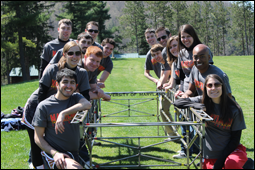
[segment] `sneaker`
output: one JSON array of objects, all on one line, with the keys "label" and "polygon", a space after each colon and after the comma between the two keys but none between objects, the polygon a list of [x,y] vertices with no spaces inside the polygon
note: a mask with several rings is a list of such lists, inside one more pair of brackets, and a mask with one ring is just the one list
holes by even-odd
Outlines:
[{"label": "sneaker", "polygon": [[[174,155],[173,154],[173,158],[178,159],[187,158],[186,154],[182,152],[178,153],[180,154]],[[192,157],[191,154],[190,157]]]},{"label": "sneaker", "polygon": [[184,151],[180,150],[178,151],[176,152],[179,153],[183,152]]},{"label": "sneaker", "polygon": [[163,141],[171,141],[171,138],[168,138]]},{"label": "sneaker", "polygon": [[35,169],[32,163],[33,162],[29,163],[29,169]]},{"label": "sneaker", "polygon": [[[87,169],[90,169],[90,161],[86,161],[84,166],[86,170]],[[96,169],[94,164],[92,162],[92,166],[95,168],[93,169]]]}]

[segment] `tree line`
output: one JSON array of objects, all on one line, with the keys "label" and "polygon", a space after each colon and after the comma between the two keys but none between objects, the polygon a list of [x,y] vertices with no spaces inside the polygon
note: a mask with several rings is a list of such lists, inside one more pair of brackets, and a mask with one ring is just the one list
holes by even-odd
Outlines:
[{"label": "tree line", "polygon": [[224,55],[249,55],[254,54],[254,5],[249,1],[232,1],[227,4],[222,1],[194,1],[188,5],[186,1],[126,1],[122,16],[119,17],[121,34],[125,38],[130,37],[131,40],[127,43],[127,48],[135,51],[140,54],[146,54],[148,47],[144,37],[144,30],[149,27],[156,29],[161,26],[167,27],[170,31],[172,35],[177,35],[179,27],[184,24],[189,24],[194,27],[202,42],[209,46],[214,54],[215,56]]},{"label": "tree line", "polygon": [[[71,19],[73,23],[71,38],[76,39],[78,34],[84,31],[88,21],[95,21],[99,22],[99,29],[98,42],[102,42],[105,37],[113,38],[118,43],[114,50],[115,53],[126,52],[136,52],[140,54],[146,54],[149,48],[144,36],[145,29],[149,27],[156,29],[162,25],[170,29],[172,35],[177,34],[180,26],[184,24],[191,24],[196,30],[200,38],[205,44],[209,46],[215,55],[249,55],[254,54],[254,5],[249,1],[232,1],[228,7],[221,1],[212,2],[208,1],[195,1],[189,5],[184,1],[126,1],[125,6],[122,10],[122,14],[118,17],[119,25],[112,25],[106,28],[105,21],[112,19],[109,14],[110,7],[106,8],[106,1],[67,1],[63,3],[63,12],[55,16],[59,20],[65,18]],[[13,67],[21,67],[23,81],[30,81],[30,75],[29,66],[35,65],[38,70],[40,63],[40,56],[42,52],[44,44],[53,39],[48,33],[53,29],[51,16],[54,12],[54,5],[61,2],[57,1],[1,1],[1,85],[2,83],[2,77],[7,77],[8,85],[10,81],[9,73]],[[128,38],[128,43],[123,43],[123,38]]]}]

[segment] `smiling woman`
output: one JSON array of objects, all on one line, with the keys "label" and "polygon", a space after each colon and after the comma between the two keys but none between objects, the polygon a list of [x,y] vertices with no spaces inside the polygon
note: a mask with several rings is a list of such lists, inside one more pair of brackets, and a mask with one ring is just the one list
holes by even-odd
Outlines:
[{"label": "smiling woman", "polygon": [[202,103],[204,103],[207,112],[214,120],[206,123],[205,132],[205,137],[203,154],[205,159],[203,169],[222,169],[223,167],[226,169],[241,169],[247,160],[246,147],[240,144],[241,134],[243,129],[246,129],[246,127],[242,110],[238,103],[228,96],[225,85],[223,81],[217,74],[211,74],[206,77],[204,86]]}]

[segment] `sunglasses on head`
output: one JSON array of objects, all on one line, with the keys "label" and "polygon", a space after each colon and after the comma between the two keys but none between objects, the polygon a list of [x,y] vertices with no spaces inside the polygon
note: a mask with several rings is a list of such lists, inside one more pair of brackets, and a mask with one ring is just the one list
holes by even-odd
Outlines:
[{"label": "sunglasses on head", "polygon": [[74,52],[76,56],[77,56],[81,55],[81,51],[75,51],[77,52],[69,51],[71,52],[67,52],[67,55],[71,56],[74,55]]},{"label": "sunglasses on head", "polygon": [[206,85],[208,88],[212,88],[214,85],[215,88],[219,88],[222,84],[221,83],[217,83],[211,84],[213,83],[209,83]]},{"label": "sunglasses on head", "polygon": [[156,41],[160,41],[162,39],[166,39],[167,36],[165,35],[156,39],[158,40]]},{"label": "sunglasses on head", "polygon": [[89,29],[88,32],[90,32],[93,33],[91,32],[98,33],[98,30]]}]

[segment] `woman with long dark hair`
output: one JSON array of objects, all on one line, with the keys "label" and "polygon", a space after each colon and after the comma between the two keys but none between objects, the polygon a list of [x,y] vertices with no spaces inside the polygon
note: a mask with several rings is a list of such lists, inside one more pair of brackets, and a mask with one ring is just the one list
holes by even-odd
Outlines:
[{"label": "woman with long dark hair", "polygon": [[241,134],[243,129],[246,129],[246,127],[242,110],[238,103],[228,96],[226,90],[225,84],[219,76],[215,74],[211,74],[206,77],[204,87],[202,101],[206,108],[206,111],[214,120],[206,123],[205,132],[205,139],[203,145],[203,152],[204,162],[203,169],[241,169],[247,160],[247,156],[246,149],[240,142]]}]

